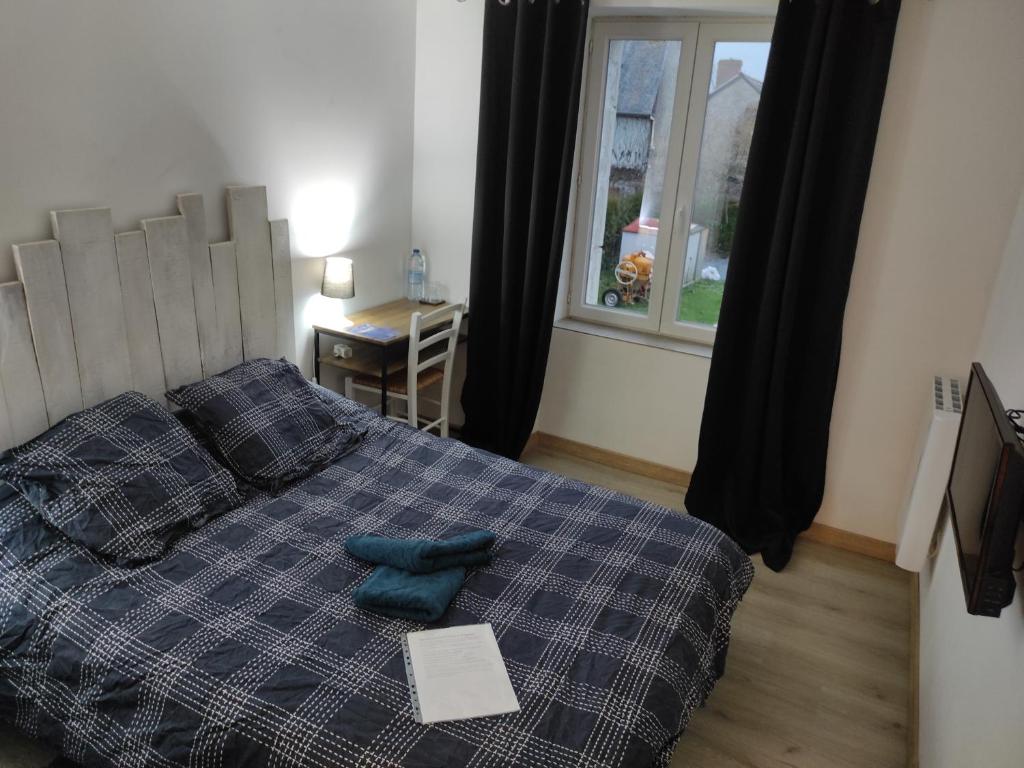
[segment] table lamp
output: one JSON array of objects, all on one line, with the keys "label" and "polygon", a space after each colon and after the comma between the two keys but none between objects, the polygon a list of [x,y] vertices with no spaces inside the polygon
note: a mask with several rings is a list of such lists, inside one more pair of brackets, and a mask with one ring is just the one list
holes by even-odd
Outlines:
[{"label": "table lamp", "polygon": [[344,299],[353,298],[355,294],[354,283],[353,262],[350,258],[339,256],[334,256],[325,258],[325,264],[321,291],[321,295],[330,298]]}]

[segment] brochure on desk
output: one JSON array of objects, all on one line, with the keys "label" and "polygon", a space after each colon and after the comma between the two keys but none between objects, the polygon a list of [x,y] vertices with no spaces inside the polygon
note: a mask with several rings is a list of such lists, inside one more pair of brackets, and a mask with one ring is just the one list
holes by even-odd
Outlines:
[{"label": "brochure on desk", "polygon": [[393,328],[376,326],[368,323],[357,325],[345,329],[347,333],[359,335],[368,338],[380,341],[385,341],[393,339],[399,336],[399,332]]}]

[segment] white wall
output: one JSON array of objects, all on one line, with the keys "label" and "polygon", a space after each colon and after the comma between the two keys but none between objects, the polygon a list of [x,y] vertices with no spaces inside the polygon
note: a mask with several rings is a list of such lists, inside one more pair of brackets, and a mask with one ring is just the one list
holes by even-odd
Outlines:
[{"label": "white wall", "polygon": [[708,360],[700,356],[676,353],[590,334],[556,328],[553,334],[543,397],[537,423],[538,430],[621,453],[679,467],[692,468],[696,460],[696,438],[707,381]]},{"label": "white wall", "polygon": [[[1024,583],[1019,578],[1015,600],[998,619],[967,615],[954,542],[948,521],[942,521],[942,544],[937,558],[920,576],[920,763],[923,768],[959,768],[970,764],[990,768],[1016,768],[1024,759],[1024,668]],[[1024,406],[1024,279],[1024,196],[1022,192],[982,338],[977,353],[1006,407]],[[1024,556],[1024,536],[1018,542],[1018,557]]]},{"label": "white wall", "polygon": [[0,1],[0,279],[15,279],[8,244],[49,237],[48,211],[54,208],[111,205],[117,230],[138,228],[139,217],[174,213],[174,194],[187,191],[204,192],[212,240],[226,237],[223,188],[228,183],[267,184],[271,218],[291,217],[293,246],[306,234],[296,231],[294,204],[303,187],[328,181],[344,187],[348,201],[331,227],[348,218],[353,222],[346,247],[356,259],[357,297],[345,304],[309,301],[318,291],[323,261],[296,250],[293,266],[300,359],[309,373],[312,355],[308,322],[317,309],[332,312],[380,303],[401,293],[401,262],[410,245],[415,7],[405,0],[304,0],[287,4],[270,0],[174,0],[91,0],[84,4],[56,0]]},{"label": "white wall", "polygon": [[895,540],[897,513],[908,489],[921,410],[935,373],[965,374],[974,351],[1024,175],[1024,59],[1020,43],[1024,35],[1024,5],[1017,0],[988,0],[979,4],[954,0],[914,0],[903,4],[847,311],[842,362],[833,421],[826,494],[820,521],[883,539]]},{"label": "white wall", "polygon": [[[480,89],[484,0],[416,0],[415,117],[412,198],[412,244],[423,249],[428,261],[428,281],[442,284],[450,301],[468,299],[474,203]],[[465,345],[460,345],[456,354],[451,401],[451,423],[459,427],[465,418],[459,401],[465,376]]]},{"label": "white wall", "polygon": [[444,283],[452,300],[458,301],[468,296],[474,200],[482,46],[483,0],[417,0],[416,43],[414,168],[413,177],[412,240],[427,253],[430,281]]}]

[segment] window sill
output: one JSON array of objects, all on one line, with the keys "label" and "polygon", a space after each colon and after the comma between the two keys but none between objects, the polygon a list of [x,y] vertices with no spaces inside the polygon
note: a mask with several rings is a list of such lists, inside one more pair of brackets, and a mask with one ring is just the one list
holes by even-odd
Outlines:
[{"label": "window sill", "polygon": [[557,329],[601,337],[624,342],[710,359],[712,354],[712,346],[696,342],[604,325],[568,317],[555,320],[553,327]]}]

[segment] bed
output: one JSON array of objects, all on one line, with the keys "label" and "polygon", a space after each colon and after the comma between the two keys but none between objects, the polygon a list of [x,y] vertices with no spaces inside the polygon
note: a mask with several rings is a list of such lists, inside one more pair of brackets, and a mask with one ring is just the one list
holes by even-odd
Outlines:
[{"label": "bed", "polygon": [[[338,419],[354,426],[362,436],[357,448],[308,476],[272,492],[262,491],[180,538],[158,560],[130,567],[117,566],[44,524],[34,508],[8,485],[0,487],[0,717],[84,766],[447,766],[666,766],[677,740],[724,670],[731,618],[754,573],[746,555],[718,529],[662,507],[558,476],[395,423],[323,388],[316,394]],[[353,606],[350,592],[368,576],[372,567],[345,554],[344,540],[354,534],[438,538],[482,528],[497,534],[496,557],[490,565],[474,570],[438,626],[491,622],[522,709],[511,715],[423,726],[413,718],[400,637],[423,626],[362,611]],[[188,376],[172,366],[164,349],[164,384]],[[32,428],[15,424],[8,406],[8,430]],[[244,267],[238,250],[239,294]],[[204,373],[202,351],[195,364]]]}]

